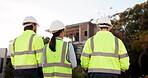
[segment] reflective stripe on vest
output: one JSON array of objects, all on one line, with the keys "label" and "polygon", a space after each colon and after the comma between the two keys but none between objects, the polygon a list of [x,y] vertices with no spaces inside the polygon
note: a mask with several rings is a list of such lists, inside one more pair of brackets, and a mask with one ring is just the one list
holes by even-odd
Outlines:
[{"label": "reflective stripe on vest", "polygon": [[126,54],[118,55],[119,44],[118,43],[118,39],[119,38],[115,37],[115,52],[114,53],[110,53],[98,52],[94,52],[94,43],[93,38],[95,37],[92,37],[91,39],[90,37],[91,43],[92,54],[88,54],[83,52],[82,56],[90,58],[92,56],[102,56],[113,57],[121,59],[127,57],[128,56],[127,52]]},{"label": "reflective stripe on vest", "polygon": [[50,67],[57,66],[64,67],[71,68],[71,65],[62,63],[48,63],[43,66],[45,67]]},{"label": "reflective stripe on vest", "polygon": [[120,74],[122,72],[120,70],[110,69],[97,68],[89,68],[88,71],[91,72],[100,72],[111,73],[115,73]]},{"label": "reflective stripe on vest", "polygon": [[[43,49],[39,49],[39,50],[32,51],[32,45],[33,39],[35,35],[36,34],[32,34],[29,41],[29,46],[28,51],[18,52],[15,51],[15,44],[16,38],[14,41],[13,46],[14,54],[11,54],[12,58],[13,57],[16,55],[21,55],[30,54],[34,54],[42,52]],[[16,69],[23,69],[34,68],[38,68],[36,67],[41,66],[41,64],[37,64],[39,65],[19,65],[15,66],[17,65],[12,66]]]},{"label": "reflective stripe on vest", "polygon": [[34,54],[42,52],[43,49],[38,49],[40,50],[31,51],[27,51],[19,52],[15,52],[13,55],[11,52],[11,57],[15,57],[13,56],[17,55],[30,54]]},{"label": "reflective stripe on vest", "polygon": [[37,65],[22,65],[20,66],[12,66],[16,69],[26,69],[33,68],[37,68]]},{"label": "reflective stripe on vest", "polygon": [[[44,62],[43,67],[52,67],[57,66],[62,67],[71,68],[71,65],[63,63],[65,62],[66,49],[67,43],[68,42],[64,42],[63,45],[62,50],[61,63],[47,63],[46,52],[47,44],[45,47],[43,51],[43,56],[44,54],[43,60]],[[45,73],[43,72],[44,77],[51,77],[55,76],[62,77],[72,77],[72,74],[58,73],[57,72],[51,73]]]},{"label": "reflective stripe on vest", "polygon": [[44,73],[44,77],[51,77],[55,76],[62,77],[70,77],[71,78],[73,76],[71,74],[67,74],[59,73]]}]

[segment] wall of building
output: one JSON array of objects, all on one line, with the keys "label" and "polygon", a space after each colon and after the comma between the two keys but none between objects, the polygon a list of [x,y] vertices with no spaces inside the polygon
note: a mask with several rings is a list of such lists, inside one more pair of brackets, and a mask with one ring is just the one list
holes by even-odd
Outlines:
[{"label": "wall of building", "polygon": [[79,25],[81,26],[81,34],[80,32],[81,36],[81,40],[87,40],[87,36],[85,36],[85,31],[87,31],[87,24],[83,24]]},{"label": "wall of building", "polygon": [[75,38],[76,39],[74,40],[79,41],[79,26],[69,26],[71,27],[66,27],[66,29],[65,33],[66,31],[65,36],[71,38],[72,40],[74,36]]},{"label": "wall of building", "polygon": [[96,34],[97,30],[96,32],[97,28],[95,24],[90,24],[89,31],[90,31],[89,35],[91,35],[89,37],[95,36],[93,35]]},{"label": "wall of building", "polygon": [[66,29],[66,36],[72,38],[73,36],[76,38],[76,42],[77,40],[78,42],[80,37],[80,41],[84,41],[91,37],[96,33],[96,29],[97,29],[96,25],[89,22],[83,22],[85,23],[80,23],[67,26]]}]

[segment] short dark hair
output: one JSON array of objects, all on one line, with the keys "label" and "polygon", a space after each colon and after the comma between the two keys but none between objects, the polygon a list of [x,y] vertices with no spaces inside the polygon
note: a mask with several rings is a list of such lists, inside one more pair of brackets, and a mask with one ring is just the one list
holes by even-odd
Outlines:
[{"label": "short dark hair", "polygon": [[[24,31],[27,30],[33,30],[33,26],[31,25],[24,27]],[[27,24],[31,24],[38,25],[36,23],[28,22],[24,23],[23,24],[23,25]]]},{"label": "short dark hair", "polygon": [[99,27],[102,29],[108,29],[110,27]]},{"label": "short dark hair", "polygon": [[33,26],[31,25],[24,27],[24,31],[29,30],[33,30]]}]

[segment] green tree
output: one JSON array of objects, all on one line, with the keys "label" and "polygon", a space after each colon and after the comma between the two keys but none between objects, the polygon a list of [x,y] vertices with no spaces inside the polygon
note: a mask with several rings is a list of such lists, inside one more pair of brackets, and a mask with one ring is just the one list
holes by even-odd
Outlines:
[{"label": "green tree", "polygon": [[[114,25],[113,29],[118,30],[123,32],[123,41],[126,46],[128,52],[130,57],[130,61],[131,65],[130,66],[130,70],[131,74],[135,75],[142,74],[139,71],[138,67],[139,67],[138,61],[141,56],[145,51],[146,48],[147,50],[148,45],[145,44],[148,44],[146,40],[148,40],[147,34],[148,30],[148,1],[146,2],[141,4],[137,4],[132,8],[128,8],[123,12],[114,14],[111,18],[112,18],[113,25]],[[119,18],[119,19],[117,18],[118,16]]]},{"label": "green tree", "polygon": [[44,42],[44,45],[48,43],[49,43],[50,38],[48,37],[44,38],[43,36],[42,38]]}]

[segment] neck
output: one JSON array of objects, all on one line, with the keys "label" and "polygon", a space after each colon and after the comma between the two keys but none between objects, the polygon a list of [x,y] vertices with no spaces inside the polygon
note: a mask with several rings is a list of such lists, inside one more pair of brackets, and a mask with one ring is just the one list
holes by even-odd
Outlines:
[{"label": "neck", "polygon": [[61,36],[56,36],[59,38],[63,39],[63,37]]},{"label": "neck", "polygon": [[110,31],[110,28],[98,28],[99,31]]}]

